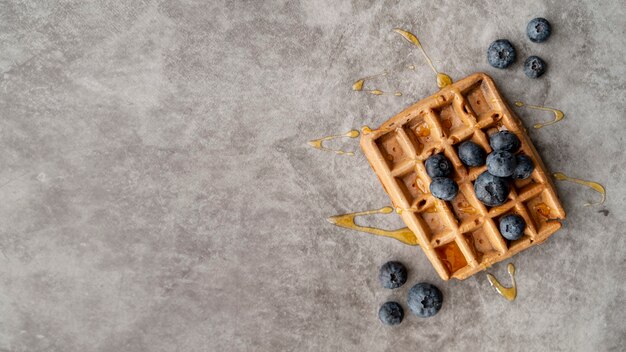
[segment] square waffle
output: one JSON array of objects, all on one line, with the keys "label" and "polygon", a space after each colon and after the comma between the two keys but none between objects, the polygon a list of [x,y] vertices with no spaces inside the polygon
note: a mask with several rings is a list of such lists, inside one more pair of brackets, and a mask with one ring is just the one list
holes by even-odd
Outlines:
[{"label": "square waffle", "polygon": [[[491,78],[484,73],[476,73],[441,90],[432,96],[416,103],[386,122],[379,128],[363,136],[360,144],[368,160],[406,225],[414,232],[421,247],[442,279],[464,279],[521,251],[544,241],[562,226],[558,219],[565,219],[565,213],[543,163],[520,121],[504,101]],[[499,206],[489,207],[477,200],[472,183],[487,167],[466,167],[457,156],[457,144],[467,140],[474,141],[490,153],[489,136],[500,130],[507,130],[518,136],[521,142],[520,152],[530,157],[536,166],[528,180],[514,180],[507,202]],[[450,202],[437,199],[429,193],[430,178],[427,174],[424,162],[430,156],[442,152],[454,166],[453,178],[459,186],[459,194]],[[498,226],[500,218],[512,213],[522,216],[527,224],[523,237],[514,241],[508,241],[501,236]]]}]

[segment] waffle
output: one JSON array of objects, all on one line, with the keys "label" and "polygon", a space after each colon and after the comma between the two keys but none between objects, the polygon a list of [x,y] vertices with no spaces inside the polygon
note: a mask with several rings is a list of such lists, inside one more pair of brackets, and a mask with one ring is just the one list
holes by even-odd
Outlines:
[{"label": "waffle", "polygon": [[[543,242],[562,226],[558,220],[566,217],[546,169],[520,121],[504,101],[491,78],[484,73],[476,73],[439,91],[434,95],[416,103],[361,138],[361,148],[406,225],[415,233],[419,244],[442,279],[464,279],[527,248]],[[492,150],[488,142],[489,136],[500,130],[508,130],[517,135],[521,142],[520,152],[526,154],[534,161],[535,169],[529,179],[513,181],[508,200],[500,206],[489,207],[477,200],[472,183],[487,167],[469,167],[464,166],[457,155],[456,145],[469,139],[482,146],[489,154]],[[431,181],[423,164],[429,156],[442,151],[454,166],[453,178],[459,186],[459,194],[449,203],[435,198],[427,190]],[[498,230],[499,218],[512,213],[522,216],[527,224],[523,237],[514,241],[506,241]]]}]

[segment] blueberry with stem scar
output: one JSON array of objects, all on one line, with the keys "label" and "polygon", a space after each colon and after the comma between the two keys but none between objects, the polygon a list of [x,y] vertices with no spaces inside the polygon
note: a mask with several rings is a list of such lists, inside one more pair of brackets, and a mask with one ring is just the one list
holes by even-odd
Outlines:
[{"label": "blueberry with stem scar", "polygon": [[407,279],[407,272],[406,268],[402,263],[395,261],[389,261],[381,266],[379,273],[379,280],[381,284],[384,288],[393,289],[401,287],[405,283]]},{"label": "blueberry with stem scar", "polygon": [[429,283],[418,283],[409,290],[408,297],[408,306],[412,313],[419,317],[424,318],[432,317],[438,313],[442,306],[443,302],[443,296],[440,290],[435,286]]},{"label": "blueberry with stem scar", "polygon": [[504,39],[500,39],[493,42],[489,47],[487,52],[487,56],[489,64],[494,67],[502,69],[508,67],[515,61],[516,57],[516,51],[512,44],[508,40]]}]

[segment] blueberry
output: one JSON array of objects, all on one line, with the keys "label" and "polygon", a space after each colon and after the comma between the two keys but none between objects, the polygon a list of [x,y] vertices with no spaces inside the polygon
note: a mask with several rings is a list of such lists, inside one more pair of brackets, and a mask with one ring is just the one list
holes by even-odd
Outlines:
[{"label": "blueberry", "polygon": [[543,75],[546,71],[547,65],[540,57],[536,56],[531,56],[526,59],[524,66],[524,72],[527,77],[534,79],[539,77]]},{"label": "blueberry", "polygon": [[502,235],[505,239],[513,241],[518,239],[522,237],[524,230],[526,226],[524,219],[520,216],[515,214],[511,214],[505,216],[501,218],[499,226],[500,231]]},{"label": "blueberry", "polygon": [[418,283],[409,290],[408,297],[408,306],[412,313],[419,317],[426,318],[436,315],[442,306],[443,300],[443,296],[440,290],[434,285],[427,283]]},{"label": "blueberry", "polygon": [[381,322],[386,325],[395,325],[400,324],[404,316],[404,312],[402,306],[396,302],[390,301],[385,303],[380,307],[378,315]]},{"label": "blueberry", "polygon": [[430,177],[447,177],[451,174],[453,167],[449,160],[442,154],[436,154],[431,156],[426,160],[425,165],[427,173]]},{"label": "blueberry", "polygon": [[496,68],[505,68],[511,65],[515,61],[516,55],[516,51],[512,44],[508,40],[504,39],[500,39],[495,41],[490,45],[488,49],[487,54],[488,61],[490,65]]},{"label": "blueberry", "polygon": [[489,173],[495,176],[502,177],[508,177],[514,174],[517,165],[515,156],[511,153],[506,151],[498,150],[491,153],[487,156],[486,162]]},{"label": "blueberry", "polygon": [[458,149],[458,155],[460,160],[467,166],[473,167],[478,166],[485,164],[486,152],[482,147],[475,143],[471,141],[466,141],[461,144]]},{"label": "blueberry", "polygon": [[515,179],[524,179],[529,178],[531,174],[535,167],[533,162],[531,158],[525,155],[516,155],[516,161],[517,165],[513,173],[512,177]]},{"label": "blueberry", "polygon": [[474,185],[475,194],[482,203],[488,206],[497,206],[502,204],[506,201],[510,191],[510,186],[506,179],[491,174],[487,171],[485,171],[475,180]]},{"label": "blueberry", "polygon": [[534,18],[528,23],[527,28],[527,34],[529,38],[532,42],[539,43],[543,42],[547,40],[551,33],[551,26],[549,22],[544,18]]},{"label": "blueberry", "polygon": [[379,273],[379,279],[381,284],[384,288],[393,289],[400,287],[406,282],[407,278],[407,271],[405,267],[402,263],[395,261],[389,261],[381,266]]},{"label": "blueberry", "polygon": [[449,178],[443,177],[437,177],[433,178],[429,188],[432,195],[437,198],[442,200],[449,201],[454,199],[458,193],[458,186],[455,181]]},{"label": "blueberry", "polygon": [[521,147],[521,143],[518,137],[514,134],[508,131],[500,131],[490,136],[490,144],[493,150],[502,150],[514,153]]}]

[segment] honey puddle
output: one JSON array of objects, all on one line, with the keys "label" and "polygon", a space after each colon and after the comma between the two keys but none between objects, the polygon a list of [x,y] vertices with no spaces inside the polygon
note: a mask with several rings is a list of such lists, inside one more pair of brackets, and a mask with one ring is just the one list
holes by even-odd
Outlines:
[{"label": "honey puddle", "polygon": [[[368,90],[364,90],[364,85],[367,80],[372,80],[370,79],[374,78],[387,75],[388,73],[387,71],[383,71],[382,73],[362,78],[361,78],[354,82],[352,86],[352,90],[362,92],[360,91],[365,92],[374,95],[384,95],[386,94],[389,95],[393,93],[388,93],[383,91],[379,89]],[[393,95],[396,96],[402,96],[402,92],[394,92]]]},{"label": "honey puddle", "polygon": [[513,285],[509,288],[503,286],[493,275],[488,273],[487,276],[488,280],[492,287],[494,287],[498,293],[508,300],[511,301],[515,300],[517,294],[517,290],[516,283],[514,275],[515,275],[515,266],[511,263],[507,264],[507,269]]},{"label": "honey puddle", "polygon": [[417,127],[416,130],[417,135],[421,137],[426,137],[430,136],[431,132],[429,127],[427,123],[425,122],[424,122]]},{"label": "honey puddle", "polygon": [[596,182],[579,179],[570,177],[561,172],[557,172],[553,174],[554,178],[559,181],[567,181],[572,182],[586,186],[591,188],[597,192],[601,194],[602,198],[600,202],[592,203],[586,203],[585,206],[600,205],[604,203],[606,198],[606,191],[604,187],[600,184]]},{"label": "honey puddle", "polygon": [[331,223],[337,226],[380,236],[390,237],[409,245],[418,245],[417,239],[414,233],[407,227],[395,230],[386,230],[382,229],[357,225],[355,222],[355,217],[377,214],[389,214],[393,212],[393,208],[389,206],[378,209],[333,216],[326,219]]},{"label": "honey puddle", "polygon": [[[433,64],[431,59],[427,54],[418,38],[414,34],[409,32],[402,29],[397,28],[393,31],[399,34],[408,41],[418,47],[422,53],[428,64],[433,71],[435,73],[438,87],[442,88],[452,84],[452,79],[447,74],[437,71]],[[415,69],[415,65],[410,65],[408,69]]]},{"label": "honey puddle", "polygon": [[551,209],[548,205],[542,202],[535,205],[534,208],[537,213],[543,217],[549,220],[550,219]]},{"label": "honey puddle", "polygon": [[524,106],[528,108],[533,109],[553,112],[555,116],[555,119],[551,121],[542,123],[537,123],[532,126],[537,129],[550,125],[554,124],[562,120],[565,116],[563,112],[559,110],[552,108],[534,105],[529,105],[524,103],[520,101],[516,101],[514,104],[518,107],[522,107]]},{"label": "honey puddle", "polygon": [[348,138],[355,138],[359,136],[359,131],[355,130],[350,131],[339,135],[333,135],[314,140],[309,141],[308,144],[314,148],[325,151],[333,152],[340,155],[348,155],[353,156],[355,152],[347,151],[330,149],[323,146],[323,142],[334,139],[347,137]]}]

